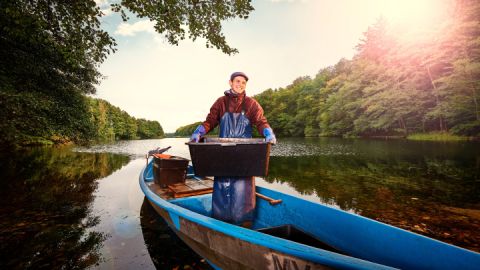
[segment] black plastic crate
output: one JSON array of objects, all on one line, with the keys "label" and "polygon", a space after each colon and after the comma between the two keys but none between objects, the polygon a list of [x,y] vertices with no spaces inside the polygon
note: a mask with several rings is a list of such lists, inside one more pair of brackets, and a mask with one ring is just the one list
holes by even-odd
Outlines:
[{"label": "black plastic crate", "polygon": [[268,168],[270,152],[270,144],[263,139],[226,138],[212,138],[206,137],[203,142],[195,143],[188,143],[195,174],[201,176],[266,176],[268,173]]},{"label": "black plastic crate", "polygon": [[154,179],[155,183],[159,184],[160,186],[165,187],[172,184],[181,183],[185,182],[186,174],[189,160],[184,158],[173,156],[168,157],[170,158],[163,158],[162,155],[154,155],[153,171]]}]

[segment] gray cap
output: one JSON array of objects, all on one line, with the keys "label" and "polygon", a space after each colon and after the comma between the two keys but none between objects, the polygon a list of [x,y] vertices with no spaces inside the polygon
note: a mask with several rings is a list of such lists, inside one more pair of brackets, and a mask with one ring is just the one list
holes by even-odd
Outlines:
[{"label": "gray cap", "polygon": [[248,76],[245,73],[241,72],[235,72],[233,73],[232,73],[230,77],[230,81],[233,81],[234,78],[238,76],[241,76],[245,78],[247,82],[249,80]]}]

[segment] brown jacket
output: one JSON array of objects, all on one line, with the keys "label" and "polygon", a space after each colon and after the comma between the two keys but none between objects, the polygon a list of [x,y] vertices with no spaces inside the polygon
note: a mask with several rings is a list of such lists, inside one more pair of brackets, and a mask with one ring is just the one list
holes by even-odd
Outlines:
[{"label": "brown jacket", "polygon": [[221,118],[227,111],[226,107],[227,101],[227,97],[230,97],[230,100],[228,112],[240,113],[242,110],[242,102],[245,98],[245,114],[249,120],[252,126],[255,126],[260,134],[263,135],[263,130],[270,127],[263,113],[264,113],[262,108],[258,102],[254,99],[246,96],[245,91],[241,94],[237,94],[233,93],[229,90],[224,92],[225,95],[217,99],[215,103],[213,104],[207,117],[203,125],[207,133],[215,128],[219,123]]}]

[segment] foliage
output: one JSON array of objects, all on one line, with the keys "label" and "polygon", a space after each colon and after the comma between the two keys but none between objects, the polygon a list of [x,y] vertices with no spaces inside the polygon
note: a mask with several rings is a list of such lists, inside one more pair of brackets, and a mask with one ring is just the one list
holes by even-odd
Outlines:
[{"label": "foliage", "polygon": [[188,38],[195,40],[200,37],[205,39],[207,48],[214,47],[229,55],[239,51],[226,44],[225,37],[222,32],[222,21],[237,17],[247,20],[249,13],[254,10],[249,0],[243,0],[229,1],[225,0],[215,1],[186,0],[174,1],[158,1],[134,0],[124,0],[119,4],[112,4],[113,11],[120,11],[124,20],[128,19],[125,10],[132,12],[140,18],[146,17],[155,22],[155,30],[164,35],[170,44],[178,45],[179,41],[185,39],[186,31],[184,26],[188,26]]},{"label": "foliage", "polygon": [[84,96],[78,92],[71,93],[68,99],[63,100],[41,92],[24,92],[18,93],[0,90],[0,145],[14,143],[22,145],[40,144],[63,143],[73,141],[80,142],[89,140],[94,138],[95,128],[90,121],[88,104]]},{"label": "foliage", "polygon": [[285,88],[268,89],[255,97],[264,109],[268,120],[278,136],[342,136],[346,137],[365,136],[407,136],[413,133],[440,132],[466,136],[480,136],[480,6],[478,1],[462,1],[458,0],[450,19],[435,28],[418,34],[413,38],[408,38],[411,33],[398,31],[382,17],[367,30],[357,47],[357,52],[351,61],[342,59],[334,66],[320,70],[315,78],[301,77]]},{"label": "foliage", "polygon": [[[195,122],[195,123],[184,126],[177,128],[177,129],[174,134],[176,136],[187,136],[187,137],[191,136],[198,126],[202,124],[202,122]],[[208,133],[210,135],[219,135],[218,126]]]},{"label": "foliage", "polygon": [[[72,141],[81,142],[95,139],[99,132],[91,122],[89,103],[84,94],[95,94],[95,86],[103,78],[97,69],[110,53],[115,52],[115,40],[101,28],[100,18],[104,15],[94,0],[76,1],[41,0],[37,1],[15,0],[4,0],[0,6],[0,145],[21,145],[49,142],[60,143]],[[178,45],[179,41],[185,38],[188,28],[188,39],[204,38],[208,47],[214,47],[230,55],[238,51],[228,46],[222,33],[221,22],[233,18],[246,18],[253,9],[248,0],[230,1],[163,1],[154,3],[143,0],[125,0],[111,6],[113,10],[121,13],[124,20],[128,20],[126,13],[130,12],[142,18],[146,17],[155,22],[155,29],[166,38],[170,44]],[[153,123],[129,119],[126,114],[119,115],[116,113],[105,118],[111,117],[116,125],[110,127],[100,126],[100,139],[111,138],[114,133],[116,138],[144,138],[160,134],[161,127]]]},{"label": "foliage", "polygon": [[[180,127],[175,131],[174,136],[187,137],[191,136],[198,126],[202,124],[202,122],[195,122],[195,123]],[[208,136],[218,136],[219,134],[219,126],[217,126],[206,135]],[[260,137],[260,136],[256,128],[252,128],[252,136],[255,137]]]},{"label": "foliage", "polygon": [[137,125],[137,137],[141,139],[159,138],[164,136],[165,135],[163,131],[163,129],[159,122],[143,119],[137,119],[136,123]]},{"label": "foliage", "polygon": [[412,140],[433,141],[459,141],[466,140],[469,138],[450,134],[449,133],[441,132],[431,132],[433,133],[423,134],[412,134],[408,136],[408,139]]},{"label": "foliage", "polygon": [[112,105],[106,101],[100,99],[88,98],[90,105],[91,120],[96,129],[96,133],[94,136],[97,140],[104,141],[138,139],[159,138],[164,136],[163,130],[160,124],[156,121],[151,121],[143,119],[137,119],[131,116],[127,113],[119,108]]}]

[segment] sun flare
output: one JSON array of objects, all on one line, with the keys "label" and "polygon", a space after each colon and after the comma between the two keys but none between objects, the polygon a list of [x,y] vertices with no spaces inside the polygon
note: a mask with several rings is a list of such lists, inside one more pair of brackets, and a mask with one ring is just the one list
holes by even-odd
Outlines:
[{"label": "sun flare", "polygon": [[386,18],[392,24],[403,28],[416,29],[433,27],[446,18],[453,5],[453,1],[449,0],[379,0],[375,3],[377,4],[382,16]]}]

